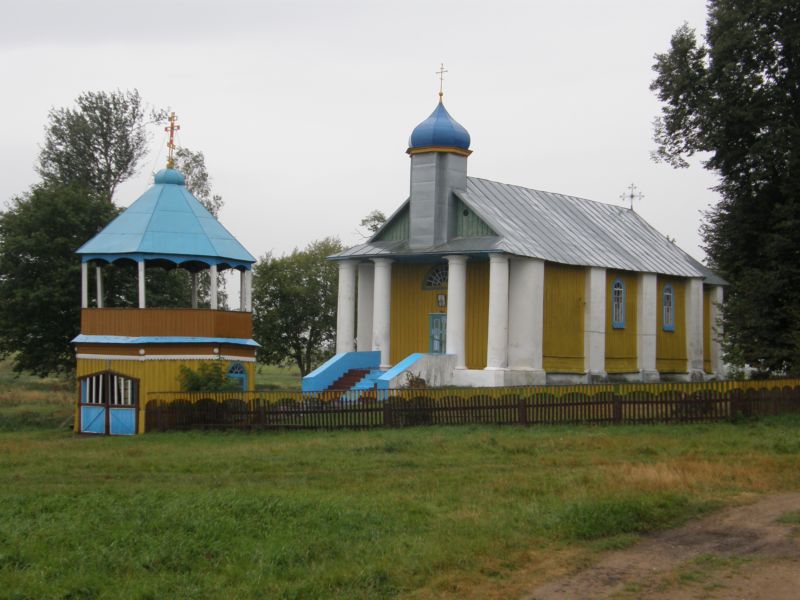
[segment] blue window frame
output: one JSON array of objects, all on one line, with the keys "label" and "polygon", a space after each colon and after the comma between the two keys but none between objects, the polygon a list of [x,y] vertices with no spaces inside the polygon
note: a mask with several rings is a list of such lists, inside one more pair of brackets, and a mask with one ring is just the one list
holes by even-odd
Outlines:
[{"label": "blue window frame", "polygon": [[626,301],[626,292],[624,282],[618,278],[613,282],[611,291],[612,301],[612,327],[615,329],[625,329],[625,315],[626,309],[625,305]]},{"label": "blue window frame", "polygon": [[662,292],[662,330],[671,332],[675,330],[675,322],[674,291],[672,285],[668,284],[665,284]]},{"label": "blue window frame", "polygon": [[248,391],[247,377],[247,373],[244,365],[240,362],[232,362],[227,372],[227,377],[235,381],[240,382],[242,391]]}]

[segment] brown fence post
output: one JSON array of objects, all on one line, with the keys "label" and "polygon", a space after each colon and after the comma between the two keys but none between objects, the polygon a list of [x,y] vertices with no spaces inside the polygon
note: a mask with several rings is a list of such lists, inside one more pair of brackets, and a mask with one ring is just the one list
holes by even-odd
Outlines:
[{"label": "brown fence post", "polygon": [[391,405],[391,399],[387,397],[384,401],[383,406],[383,417],[384,427],[394,427],[393,413]]},{"label": "brown fence post", "polygon": [[528,421],[527,408],[526,400],[524,395],[520,395],[518,399],[518,418],[519,424],[524,425],[528,425]]},{"label": "brown fence post", "polygon": [[613,423],[618,424],[622,422],[622,396],[615,390],[612,392],[613,396]]}]

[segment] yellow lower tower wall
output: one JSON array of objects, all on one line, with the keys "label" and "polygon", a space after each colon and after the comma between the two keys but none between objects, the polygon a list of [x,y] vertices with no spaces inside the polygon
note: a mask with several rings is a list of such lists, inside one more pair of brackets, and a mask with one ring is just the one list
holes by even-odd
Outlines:
[{"label": "yellow lower tower wall", "polygon": [[[80,378],[97,373],[109,371],[137,379],[139,383],[137,414],[138,428],[139,433],[145,432],[145,407],[148,392],[161,391],[180,391],[179,376],[181,365],[197,371],[199,365],[209,361],[196,359],[192,360],[183,359],[169,360],[150,360],[142,361],[132,356],[132,360],[88,359],[77,358],[77,377]],[[247,386],[249,391],[253,391],[255,387],[255,362],[242,362],[247,374]],[[79,432],[79,402],[76,406],[76,412],[74,430]],[[234,360],[218,359],[228,367]]]},{"label": "yellow lower tower wall", "polygon": [[[637,274],[625,271],[608,270],[606,280],[606,314],[605,367],[607,373],[629,373],[638,371],[637,350],[637,317],[638,279]],[[625,291],[625,316],[623,328],[614,329],[612,321],[613,304],[612,299],[612,287],[617,278],[623,282]]]},{"label": "yellow lower tower wall", "polygon": [[[657,331],[656,354],[656,368],[661,373],[685,373],[687,369],[686,326],[685,294],[686,283],[684,279],[659,275],[657,279]],[[663,325],[663,291],[666,284],[672,284],[674,295],[675,326],[673,331],[665,331]]]},{"label": "yellow lower tower wall", "polygon": [[584,373],[584,322],[585,268],[560,265],[547,262],[544,268],[544,316],[543,339],[543,367],[546,372],[567,373]]}]

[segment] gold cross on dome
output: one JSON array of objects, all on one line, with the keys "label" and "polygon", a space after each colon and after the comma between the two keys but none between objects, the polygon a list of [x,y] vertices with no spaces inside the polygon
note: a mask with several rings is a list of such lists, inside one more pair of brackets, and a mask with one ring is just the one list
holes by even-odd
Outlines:
[{"label": "gold cross on dome", "polygon": [[442,62],[440,65],[440,70],[435,73],[440,76],[439,77],[440,81],[440,87],[439,94],[440,100],[443,96],[443,86],[444,74],[448,72],[448,70],[444,69],[444,66]]},{"label": "gold cross on dome", "polygon": [[174,151],[175,147],[174,140],[174,135],[175,131],[180,130],[180,125],[176,125],[177,117],[173,111],[168,118],[169,126],[165,127],[165,131],[169,132],[168,151],[167,169],[174,169]]}]

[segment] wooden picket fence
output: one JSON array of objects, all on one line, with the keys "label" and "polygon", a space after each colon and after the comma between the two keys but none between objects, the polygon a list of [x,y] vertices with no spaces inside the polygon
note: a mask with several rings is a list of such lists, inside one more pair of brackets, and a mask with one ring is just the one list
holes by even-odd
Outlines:
[{"label": "wooden picket fence", "polygon": [[354,392],[155,392],[149,393],[146,405],[146,431],[202,429],[360,429],[433,425],[494,424],[538,425],[543,424],[631,424],[717,422],[800,411],[800,379],[784,380],[707,382],[701,383],[615,384],[489,388],[456,388],[377,390]]}]

